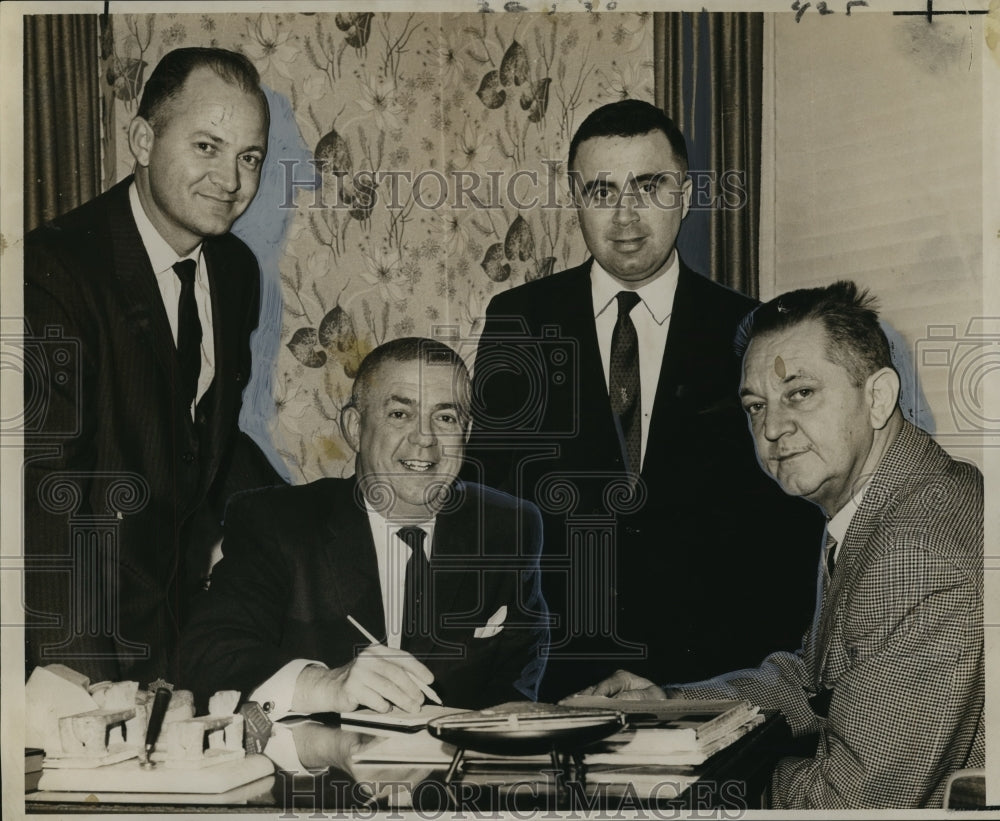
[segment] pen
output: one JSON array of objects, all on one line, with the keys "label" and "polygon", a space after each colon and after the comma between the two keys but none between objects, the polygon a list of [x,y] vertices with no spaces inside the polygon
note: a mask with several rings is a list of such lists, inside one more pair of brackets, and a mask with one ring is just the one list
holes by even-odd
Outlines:
[{"label": "pen", "polygon": [[140,766],[144,768],[151,768],[156,765],[149,759],[155,746],[172,694],[171,690],[166,687],[159,687],[156,691],[153,704],[149,716],[145,740],[145,759]]},{"label": "pen", "polygon": [[[414,674],[406,670],[411,679],[418,687],[428,699],[442,706],[442,702],[440,698],[429,685],[423,683],[416,678]],[[352,625],[374,646],[382,643],[355,619],[351,614],[346,617]]]}]

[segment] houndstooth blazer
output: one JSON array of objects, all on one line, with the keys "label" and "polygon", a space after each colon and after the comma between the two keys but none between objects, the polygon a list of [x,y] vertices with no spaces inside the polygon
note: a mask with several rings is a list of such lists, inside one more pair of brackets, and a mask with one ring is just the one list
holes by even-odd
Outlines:
[{"label": "houndstooth blazer", "polygon": [[[777,808],[941,807],[946,776],[960,767],[985,767],[983,589],[983,479],[976,467],[950,458],[926,433],[906,422],[881,462],[839,548],[837,568],[830,583],[821,565],[817,613],[799,651],[770,654],[759,668],[737,671],[703,682],[666,688],[668,695],[688,697],[739,697],[782,712],[796,735],[819,732],[815,757],[782,759],[771,778],[771,802]],[[815,713],[808,699],[829,690],[830,701],[825,717]]]}]

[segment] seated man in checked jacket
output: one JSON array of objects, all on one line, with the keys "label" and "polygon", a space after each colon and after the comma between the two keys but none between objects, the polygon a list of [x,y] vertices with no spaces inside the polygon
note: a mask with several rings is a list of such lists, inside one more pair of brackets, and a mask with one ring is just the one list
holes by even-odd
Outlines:
[{"label": "seated man in checked jacket", "polygon": [[829,287],[789,292],[755,310],[744,323],[741,336],[744,353],[741,393],[761,465],[788,493],[814,501],[828,517],[826,542],[818,567],[816,614],[798,653],[771,653],[758,668],[737,671],[695,684],[659,686],[622,671],[586,692],[624,697],[743,698],[783,713],[795,734],[819,733],[814,756],[781,760],[771,779],[771,804],[779,808],[941,807],[947,775],[958,769],[984,767],[983,476],[974,466],[951,458],[926,433],[904,420],[897,403],[900,383],[870,298],[847,281]]}]

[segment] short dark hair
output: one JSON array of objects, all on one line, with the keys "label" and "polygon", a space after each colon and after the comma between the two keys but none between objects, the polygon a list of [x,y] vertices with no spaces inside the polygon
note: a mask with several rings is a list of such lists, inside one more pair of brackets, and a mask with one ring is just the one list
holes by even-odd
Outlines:
[{"label": "short dark hair", "polygon": [[448,345],[437,340],[419,337],[402,337],[381,344],[364,357],[358,369],[348,406],[360,407],[374,375],[382,364],[390,361],[397,362],[419,361],[425,365],[433,366],[448,365],[455,369],[458,379],[456,391],[460,401],[459,411],[464,424],[470,418],[471,390],[468,368],[460,355]]},{"label": "short dark hair", "polygon": [[172,50],[164,55],[151,74],[144,87],[137,114],[147,120],[156,131],[158,120],[166,105],[179,94],[189,74],[197,68],[208,68],[225,81],[258,98],[267,118],[269,114],[266,96],[260,87],[260,76],[252,62],[244,55],[233,51],[217,48],[189,47]]},{"label": "short dark hair", "polygon": [[827,287],[795,290],[781,295],[759,306],[744,318],[738,329],[735,344],[737,354],[743,356],[753,338],[789,329],[811,319],[821,323],[826,333],[828,359],[846,369],[855,385],[860,387],[870,375],[885,367],[893,368],[889,343],[886,335],[879,323],[876,298],[867,290],[860,290],[853,281],[838,281]]},{"label": "short dark hair", "polygon": [[599,107],[586,117],[572,138],[569,149],[567,169],[572,169],[579,145],[586,140],[599,137],[632,137],[644,135],[654,131],[660,131],[667,137],[676,160],[686,172],[688,168],[688,156],[685,138],[672,119],[659,108],[647,102],[635,99],[625,99]]}]

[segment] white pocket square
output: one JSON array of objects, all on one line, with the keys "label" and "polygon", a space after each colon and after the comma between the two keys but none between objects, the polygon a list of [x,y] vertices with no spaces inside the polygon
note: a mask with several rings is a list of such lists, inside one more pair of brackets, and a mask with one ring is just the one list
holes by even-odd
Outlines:
[{"label": "white pocket square", "polygon": [[474,633],[474,638],[489,638],[496,635],[502,631],[504,622],[507,616],[507,605],[502,605],[488,620],[484,626],[475,628]]}]

